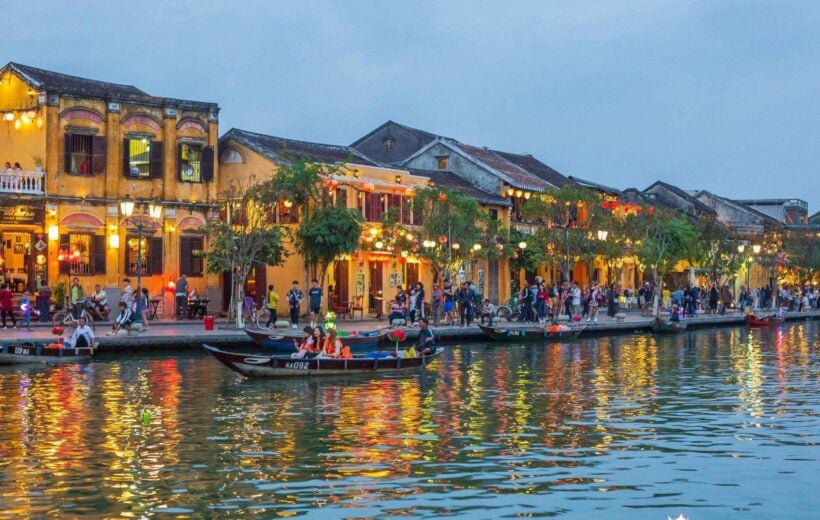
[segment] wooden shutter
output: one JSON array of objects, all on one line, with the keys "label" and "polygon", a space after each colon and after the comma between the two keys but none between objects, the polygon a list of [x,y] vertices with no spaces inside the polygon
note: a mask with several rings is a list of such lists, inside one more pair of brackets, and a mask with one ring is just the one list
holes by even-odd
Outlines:
[{"label": "wooden shutter", "polygon": [[190,272],[193,264],[192,251],[192,238],[188,237],[180,237],[180,257],[179,274],[194,275]]},{"label": "wooden shutter", "polygon": [[66,133],[64,136],[64,173],[72,173],[71,148],[71,134]]},{"label": "wooden shutter", "polygon": [[389,203],[388,210],[394,209],[397,211],[395,212],[397,221],[401,222],[402,204],[402,195],[389,195]]},{"label": "wooden shutter", "polygon": [[106,274],[106,237],[103,235],[95,235],[93,238],[93,244],[92,248],[93,258],[92,272],[95,274]]},{"label": "wooden shutter", "polygon": [[149,253],[147,274],[162,274],[163,270],[163,241],[162,237],[151,237],[149,244]]},{"label": "wooden shutter", "polygon": [[200,164],[201,172],[200,177],[203,182],[212,182],[214,175],[214,148],[210,146],[207,146],[202,149]]},{"label": "wooden shutter", "polygon": [[105,137],[97,136],[92,137],[92,174],[104,174],[106,171],[107,147],[107,142]]},{"label": "wooden shutter", "polygon": [[177,151],[177,159],[176,163],[177,179],[181,181],[182,179],[182,160],[183,162],[182,156],[183,144],[178,142]]},{"label": "wooden shutter", "polygon": [[130,152],[130,141],[128,138],[124,138],[123,141],[122,151],[123,157],[123,175],[130,178],[130,164],[129,160]]},{"label": "wooden shutter", "polygon": [[412,199],[408,197],[402,197],[401,220],[402,224],[411,225],[411,218],[410,218],[412,206]]},{"label": "wooden shutter", "polygon": [[151,178],[162,178],[164,173],[164,154],[163,143],[160,141],[150,141],[150,159],[149,170]]},{"label": "wooden shutter", "polygon": [[[59,242],[59,250],[70,250],[70,236],[67,234],[61,234]],[[70,274],[70,262],[59,262],[59,273],[64,274]]]}]

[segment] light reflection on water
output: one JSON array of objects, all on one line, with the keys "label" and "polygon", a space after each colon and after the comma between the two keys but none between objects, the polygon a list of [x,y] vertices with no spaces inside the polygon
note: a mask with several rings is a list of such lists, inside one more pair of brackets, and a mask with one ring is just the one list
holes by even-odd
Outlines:
[{"label": "light reflection on water", "polygon": [[820,482],[817,473],[820,382],[816,374],[818,324],[811,321],[768,330],[712,329],[671,337],[641,335],[591,339],[568,345],[508,347],[483,343],[452,348],[425,374],[375,379],[361,378],[302,381],[244,381],[205,356],[102,358],[87,366],[0,368],[0,517],[95,515],[105,517],[299,515],[332,517],[443,516],[482,518],[537,516],[662,518],[682,512],[693,518],[759,517],[814,518],[814,489]]}]

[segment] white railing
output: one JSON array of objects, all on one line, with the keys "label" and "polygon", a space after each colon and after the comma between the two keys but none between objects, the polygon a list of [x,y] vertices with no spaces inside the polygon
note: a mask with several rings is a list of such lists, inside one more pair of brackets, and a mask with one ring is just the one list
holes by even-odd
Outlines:
[{"label": "white railing", "polygon": [[45,173],[41,172],[21,171],[0,171],[0,193],[9,193],[39,195],[44,195],[44,183]]}]

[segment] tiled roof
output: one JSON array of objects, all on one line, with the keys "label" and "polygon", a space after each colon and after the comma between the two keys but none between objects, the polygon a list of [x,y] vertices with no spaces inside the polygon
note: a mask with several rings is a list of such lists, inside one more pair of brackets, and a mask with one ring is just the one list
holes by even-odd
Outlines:
[{"label": "tiled roof", "polygon": [[546,181],[528,172],[519,166],[507,160],[489,149],[469,145],[454,141],[453,144],[469,155],[470,155],[507,177],[509,183],[516,188],[539,191],[549,188],[550,186]]},{"label": "tiled roof", "polygon": [[99,98],[109,100],[115,100],[178,106],[188,108],[207,110],[217,108],[217,103],[210,103],[152,96],[145,92],[133,86],[88,79],[51,71],[16,63],[10,62],[3,69],[13,71],[32,84],[36,88],[53,94],[89,98]]},{"label": "tiled roof", "polygon": [[474,199],[481,204],[503,206],[511,206],[510,200],[501,196],[482,189],[454,174],[446,171],[410,169],[411,174],[429,178],[436,186],[461,192]]},{"label": "tiled roof", "polygon": [[429,132],[411,127],[389,120],[357,140],[351,144],[351,147],[355,147],[359,144],[386,127],[391,127],[403,132],[416,139],[417,142],[426,144],[435,139],[437,136]]},{"label": "tiled roof", "polygon": [[528,154],[516,154],[495,150],[495,153],[530,173],[535,175],[558,189],[566,185],[576,184],[572,180]]},{"label": "tiled roof", "polygon": [[679,187],[672,185],[662,181],[657,181],[645,189],[644,192],[648,191],[655,186],[661,186],[670,191],[680,198],[686,201],[694,207],[701,213],[712,215],[716,215],[716,211],[698,200]]},{"label": "tiled roof", "polygon": [[574,176],[568,177],[574,182],[584,187],[603,192],[609,195],[621,195],[621,190],[614,188],[601,184],[590,181]]},{"label": "tiled roof", "polygon": [[275,162],[283,162],[291,159],[302,158],[325,164],[352,163],[370,166],[381,166],[350,147],[317,143],[288,139],[232,128],[220,138],[220,145],[230,139],[234,140]]}]

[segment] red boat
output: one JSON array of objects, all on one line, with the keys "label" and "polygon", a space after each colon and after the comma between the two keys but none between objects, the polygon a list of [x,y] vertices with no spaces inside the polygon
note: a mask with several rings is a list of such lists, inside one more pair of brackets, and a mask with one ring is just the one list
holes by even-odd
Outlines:
[{"label": "red boat", "polygon": [[775,326],[780,324],[785,321],[785,316],[781,315],[774,314],[762,315],[755,315],[751,314],[746,317],[747,324],[750,326]]}]

